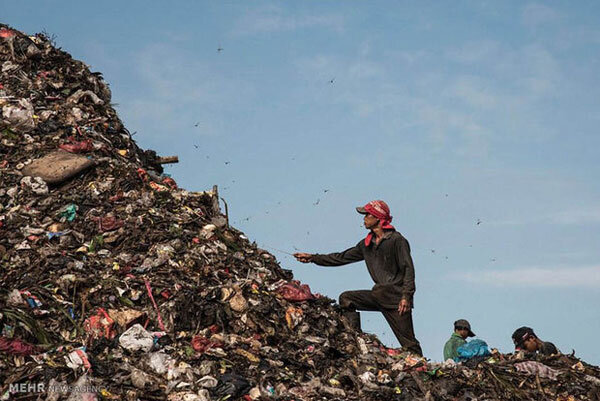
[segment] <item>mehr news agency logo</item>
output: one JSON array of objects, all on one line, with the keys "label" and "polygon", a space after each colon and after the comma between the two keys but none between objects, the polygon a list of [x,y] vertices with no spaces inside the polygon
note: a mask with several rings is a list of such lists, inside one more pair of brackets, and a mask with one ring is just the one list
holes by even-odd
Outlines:
[{"label": "mehr news agency logo", "polygon": [[40,382],[24,382],[20,383],[9,383],[8,394],[29,393],[98,393],[102,390],[96,386],[88,385],[70,385],[55,383],[47,385],[46,383]]}]

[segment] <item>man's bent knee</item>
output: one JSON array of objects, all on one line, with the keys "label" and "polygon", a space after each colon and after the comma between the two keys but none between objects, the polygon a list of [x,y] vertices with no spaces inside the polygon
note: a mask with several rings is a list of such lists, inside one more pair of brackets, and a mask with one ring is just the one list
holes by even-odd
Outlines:
[{"label": "man's bent knee", "polygon": [[339,303],[342,308],[347,309],[353,309],[352,305],[352,301],[350,296],[350,292],[344,292],[340,294],[339,299]]}]

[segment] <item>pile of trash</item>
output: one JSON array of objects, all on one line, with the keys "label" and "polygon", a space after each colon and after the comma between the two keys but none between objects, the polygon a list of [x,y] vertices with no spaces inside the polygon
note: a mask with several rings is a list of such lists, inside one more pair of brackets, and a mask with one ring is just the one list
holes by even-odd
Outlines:
[{"label": "pile of trash", "polygon": [[376,337],[350,330],[334,300],[312,293],[308,286],[299,282],[270,255],[230,225],[221,210],[217,188],[203,192],[188,192],[162,171],[162,164],[173,160],[139,148],[111,106],[111,92],[100,75],[55,46],[45,35],[28,36],[0,23],[0,400],[35,398],[50,400],[217,400],[234,399],[311,400],[320,399],[361,400],[590,399],[600,400],[600,370],[571,356],[559,355],[537,361],[497,353],[460,364],[434,364],[421,357],[383,346]]}]

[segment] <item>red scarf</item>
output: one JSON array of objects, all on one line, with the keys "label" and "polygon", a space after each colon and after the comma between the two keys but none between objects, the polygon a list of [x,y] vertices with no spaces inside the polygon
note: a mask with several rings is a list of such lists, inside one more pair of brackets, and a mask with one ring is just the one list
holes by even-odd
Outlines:
[{"label": "red scarf", "polygon": [[[389,229],[394,230],[395,228],[390,224],[393,218],[390,214],[390,211],[388,206],[384,201],[380,200],[375,200],[366,204],[364,208],[368,213],[375,217],[379,220],[379,224],[382,229]],[[365,245],[369,246],[372,240],[374,234],[371,232],[365,237]]]}]

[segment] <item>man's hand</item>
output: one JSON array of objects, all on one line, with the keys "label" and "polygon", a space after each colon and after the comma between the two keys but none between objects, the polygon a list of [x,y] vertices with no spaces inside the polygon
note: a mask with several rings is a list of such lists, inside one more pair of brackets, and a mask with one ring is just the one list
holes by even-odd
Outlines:
[{"label": "man's hand", "polygon": [[310,263],[312,260],[312,256],[314,255],[307,253],[296,253],[293,255],[299,262],[306,263]]},{"label": "man's hand", "polygon": [[402,299],[399,304],[398,309],[398,311],[401,315],[407,312],[409,312],[411,307],[409,301],[405,299]]}]

